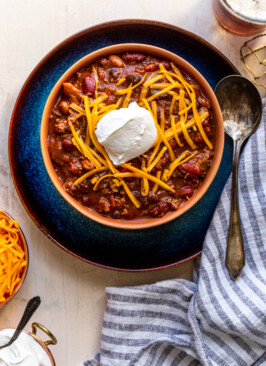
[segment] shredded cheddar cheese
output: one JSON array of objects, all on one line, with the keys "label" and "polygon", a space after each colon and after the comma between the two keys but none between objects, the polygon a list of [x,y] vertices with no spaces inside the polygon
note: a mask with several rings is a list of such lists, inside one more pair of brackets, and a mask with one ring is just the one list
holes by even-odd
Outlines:
[{"label": "shredded cheddar cheese", "polygon": [[178,136],[178,133],[176,127],[175,121],[175,117],[173,114],[171,117],[171,124],[173,135],[178,144],[178,145],[182,147],[183,145],[180,140]]},{"label": "shredded cheddar cheese", "polygon": [[69,123],[70,128],[76,142],[80,149],[83,153],[95,166],[99,168],[101,165],[101,164],[91,153],[89,149],[88,150],[85,144],[84,144],[82,140],[77,134],[75,130],[75,129],[71,123]]},{"label": "shredded cheddar cheese", "polygon": [[99,167],[101,168],[97,168],[90,171],[86,173],[76,180],[74,183],[76,186],[89,177],[93,175],[98,172],[106,170],[106,167]]},{"label": "shredded cheddar cheese", "polygon": [[[166,130],[164,135],[167,141],[168,141],[174,137],[174,134],[172,128]],[[188,120],[186,124],[186,128],[188,129],[192,127],[196,124],[195,118],[194,117],[189,120]],[[178,134],[182,132],[182,130],[180,126],[180,122],[179,122],[175,124],[176,128],[177,135]],[[207,112],[200,115],[199,114],[200,121],[202,121],[210,114]]]},{"label": "shredded cheddar cheese", "polygon": [[146,88],[151,86],[153,84],[157,82],[155,81],[158,81],[164,77],[161,75],[159,75],[153,78],[154,79],[148,80],[148,81],[144,83],[144,87]]},{"label": "shredded cheddar cheese", "polygon": [[172,84],[158,92],[148,98],[147,97],[147,102],[150,102],[162,95],[173,89],[178,87],[179,84],[178,83],[174,83]]},{"label": "shredded cheddar cheese", "polygon": [[150,89],[163,89],[171,85],[171,83],[155,83],[151,85],[150,84]]},{"label": "shredded cheddar cheese", "polygon": [[[169,186],[152,175],[142,171],[128,164],[123,164],[122,166],[138,174],[138,176],[147,178],[148,179],[156,183],[161,186],[167,190],[174,192],[174,190]],[[131,174],[129,173],[118,173],[125,177],[127,176],[124,174]],[[116,174],[115,174],[115,176],[120,176]]]},{"label": "shredded cheddar cheese", "polygon": [[[189,146],[193,149],[197,148],[196,147],[195,143],[193,141],[190,137],[188,133],[187,129],[185,125],[185,122],[187,118],[187,112],[185,112],[185,115],[181,115],[180,123],[183,134]],[[184,90],[180,90],[179,107],[179,112],[183,110],[184,110],[185,104],[184,95],[185,97],[185,92]]]},{"label": "shredded cheddar cheese", "polygon": [[146,73],[142,78],[139,83],[138,83],[133,86],[132,85],[131,83],[130,86],[128,88],[124,89],[116,90],[115,93],[117,95],[123,95],[128,93],[129,89],[133,90],[135,89],[143,83],[147,75]]},{"label": "shredded cheddar cheese", "polygon": [[98,96],[98,87],[99,81],[97,71],[94,66],[93,68],[93,72],[96,85],[95,94],[96,99]]},{"label": "shredded cheddar cheese", "polygon": [[[155,183],[152,189],[152,192],[155,193],[157,192],[158,187],[158,183]],[[157,171],[156,176],[156,178],[160,180],[161,176],[161,171]]]},{"label": "shredded cheddar cheese", "polygon": [[128,106],[132,92],[132,88],[131,85],[132,85],[131,83],[128,89],[127,93],[122,105],[122,109],[123,108],[129,107]]},{"label": "shredded cheddar cheese", "polygon": [[84,109],[83,109],[80,107],[73,103],[71,103],[70,106],[71,109],[75,110],[75,111],[80,113],[84,115],[85,115],[85,113]]},{"label": "shredded cheddar cheese", "polygon": [[[141,181],[141,192],[142,196],[147,196],[149,192],[149,186],[148,179],[144,177],[143,178]],[[143,160],[142,163],[141,170],[144,172],[148,171],[146,169],[146,167],[145,160]]]},{"label": "shredded cheddar cheese", "polygon": [[160,70],[163,74],[166,79],[172,84],[174,83],[174,81],[169,74],[165,68],[166,67],[162,64],[159,65]]},{"label": "shredded cheddar cheese", "polygon": [[166,139],[157,122],[157,118],[156,120],[155,117],[152,112],[146,99],[144,97],[143,102],[144,104],[148,110],[149,110],[153,117],[158,133],[160,136],[162,140],[167,147],[170,155],[171,160],[174,160],[175,158],[175,156],[172,149],[170,145]]},{"label": "shredded cheddar cheese", "polygon": [[161,150],[159,154],[157,156],[149,166],[147,169],[148,172],[150,172],[158,162],[163,155],[167,149],[167,148],[165,145]]},{"label": "shredded cheddar cheese", "polygon": [[21,281],[24,272],[27,265],[26,255],[24,250],[21,245],[21,240],[19,236],[19,224],[15,221],[10,218],[2,211],[0,211],[0,305],[6,301],[14,292]]},{"label": "shredded cheddar cheese", "polygon": [[186,155],[188,153],[187,149],[186,151],[182,153],[180,157],[175,160],[170,166],[169,172],[168,172],[167,176],[166,181],[170,179],[171,176],[174,171],[179,165],[184,163],[185,162],[189,160],[197,154],[197,151],[192,154],[190,154],[187,158]]},{"label": "shredded cheddar cheese", "polygon": [[125,191],[130,199],[137,208],[139,208],[141,205],[139,201],[137,200],[128,187],[126,183],[122,180],[122,184],[125,190]]},{"label": "shredded cheddar cheese", "polygon": [[172,98],[171,105],[170,103],[169,115],[171,116],[173,113],[174,105],[177,98],[177,97],[175,94]]},{"label": "shredded cheddar cheese", "polygon": [[116,86],[119,86],[123,84],[126,80],[124,77],[121,77],[117,83]]}]

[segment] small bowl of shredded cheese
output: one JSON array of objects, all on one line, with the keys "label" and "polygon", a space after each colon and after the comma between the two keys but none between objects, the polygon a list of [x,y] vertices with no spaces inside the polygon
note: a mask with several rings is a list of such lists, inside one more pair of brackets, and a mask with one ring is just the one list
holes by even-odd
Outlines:
[{"label": "small bowl of shredded cheese", "polygon": [[17,222],[8,214],[4,211],[0,209],[0,308],[12,299],[19,290],[26,277],[28,266],[28,249],[25,237]]}]

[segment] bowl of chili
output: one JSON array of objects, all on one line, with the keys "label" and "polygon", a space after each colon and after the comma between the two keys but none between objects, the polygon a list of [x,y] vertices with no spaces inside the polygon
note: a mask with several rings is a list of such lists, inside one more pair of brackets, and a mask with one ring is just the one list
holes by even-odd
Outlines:
[{"label": "bowl of chili", "polygon": [[[41,146],[44,163],[51,180],[63,198],[82,214],[95,221],[108,226],[125,229],[141,229],[160,225],[176,218],[195,205],[208,189],[218,170],[222,157],[224,142],[224,132],[222,116],[218,102],[212,89],[203,76],[190,64],[180,57],[164,49],[144,44],[120,44],[98,50],[84,57],[67,70],[54,86],[48,98],[43,113],[41,127]],[[148,110],[152,116],[157,129],[157,138],[153,146],[143,154],[119,166],[114,165],[103,147],[96,138],[95,131],[97,124],[106,114],[117,109],[126,108],[133,102]]]}]

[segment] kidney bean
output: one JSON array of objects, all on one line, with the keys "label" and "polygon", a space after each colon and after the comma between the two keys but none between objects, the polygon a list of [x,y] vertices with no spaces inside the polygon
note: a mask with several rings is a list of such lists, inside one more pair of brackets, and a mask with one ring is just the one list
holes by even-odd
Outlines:
[{"label": "kidney bean", "polygon": [[122,55],[122,59],[126,62],[141,61],[145,60],[146,59],[146,55],[139,53],[131,53],[127,52]]},{"label": "kidney bean", "polygon": [[152,72],[158,69],[159,67],[159,65],[157,64],[152,63],[150,64],[149,64],[144,68],[145,72]]},{"label": "kidney bean", "polygon": [[158,194],[154,193],[151,191],[148,193],[148,198],[150,202],[155,203],[159,202],[160,200],[160,198]]},{"label": "kidney bean", "polygon": [[193,188],[186,186],[188,187],[182,187],[179,192],[179,196],[182,198],[191,197],[194,193],[194,189],[191,189]]},{"label": "kidney bean", "polygon": [[63,141],[63,146],[66,151],[70,151],[72,150],[74,145],[73,144],[71,137],[67,137],[69,138],[65,138]]},{"label": "kidney bean", "polygon": [[195,133],[194,140],[196,143],[203,143],[204,141],[199,131],[198,131]]},{"label": "kidney bean", "polygon": [[197,163],[183,163],[178,167],[180,170],[185,172],[188,173],[196,175],[200,175],[201,171],[201,166]]},{"label": "kidney bean", "polygon": [[163,60],[160,62],[164,65],[165,69],[169,71],[171,67],[171,65],[169,61],[167,60]]},{"label": "kidney bean", "polygon": [[72,158],[69,164],[69,171],[73,174],[78,176],[82,175],[83,170],[82,166],[80,162],[77,158]]},{"label": "kidney bean", "polygon": [[204,98],[200,96],[197,98],[198,103],[199,101],[200,106],[205,107],[207,106],[207,100]]},{"label": "kidney bean", "polygon": [[68,115],[69,110],[69,106],[67,102],[65,101],[61,101],[59,105],[59,109],[64,115]]},{"label": "kidney bean", "polygon": [[90,76],[85,76],[83,80],[83,93],[85,94],[89,94],[89,96],[94,97],[95,97],[96,83],[94,78]]},{"label": "kidney bean", "polygon": [[84,170],[89,171],[93,170],[95,167],[93,163],[89,160],[87,159],[85,159],[81,161],[82,166]]},{"label": "kidney bean", "polygon": [[149,214],[154,217],[159,217],[157,218],[164,216],[168,210],[168,204],[164,202],[162,202],[154,206],[149,210]]},{"label": "kidney bean", "polygon": [[[209,112],[207,108],[205,107],[201,107],[199,110],[199,115],[203,114],[207,112]],[[207,116],[206,118],[208,118]]]},{"label": "kidney bean", "polygon": [[120,68],[123,68],[124,66],[123,60],[118,56],[116,55],[110,55],[108,58],[108,59],[112,65]]},{"label": "kidney bean", "polygon": [[209,125],[209,116],[207,116],[207,118],[206,116],[202,122],[202,125],[203,127],[207,125],[208,123]]},{"label": "kidney bean", "polygon": [[204,126],[204,129],[207,134],[211,134],[212,130],[211,125],[208,123],[207,122]]},{"label": "kidney bean", "polygon": [[165,153],[160,159],[155,166],[155,169],[158,170],[162,170],[164,166],[166,166],[170,159],[169,154],[167,153]]},{"label": "kidney bean", "polygon": [[174,148],[177,144],[177,142],[174,138],[170,140],[169,143],[172,148]]}]

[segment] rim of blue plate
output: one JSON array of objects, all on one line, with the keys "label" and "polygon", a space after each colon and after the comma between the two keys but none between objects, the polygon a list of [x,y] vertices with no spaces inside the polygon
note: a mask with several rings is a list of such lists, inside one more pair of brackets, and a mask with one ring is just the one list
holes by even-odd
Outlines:
[{"label": "rim of blue plate", "polygon": [[144,268],[130,269],[114,267],[92,261],[77,254],[68,249],[52,237],[45,226],[40,222],[28,206],[21,190],[15,176],[15,164],[12,159],[11,148],[12,144],[11,141],[13,136],[12,132],[15,119],[20,100],[24,92],[34,75],[51,56],[62,47],[76,39],[85,35],[89,32],[100,30],[102,31],[106,28],[112,26],[139,24],[144,24],[157,26],[175,31],[183,34],[194,39],[198,42],[204,45],[215,53],[221,58],[233,69],[236,74],[240,74],[239,70],[235,67],[227,57],[215,47],[199,36],[191,32],[170,24],[163,22],[150,20],[136,19],[123,19],[121,20],[117,20],[101,23],[77,32],[63,40],[42,58],[29,75],[23,85],[19,93],[15,103],[11,117],[9,131],[8,144],[9,162],[11,174],[16,191],[27,213],[35,224],[52,242],[65,251],[75,257],[83,261],[101,268],[114,270],[124,272],[147,272],[165,269],[167,269],[194,259],[200,255],[202,251],[201,249],[194,252],[189,256],[184,258],[180,258],[179,260],[172,263],[163,264],[152,268]]}]

